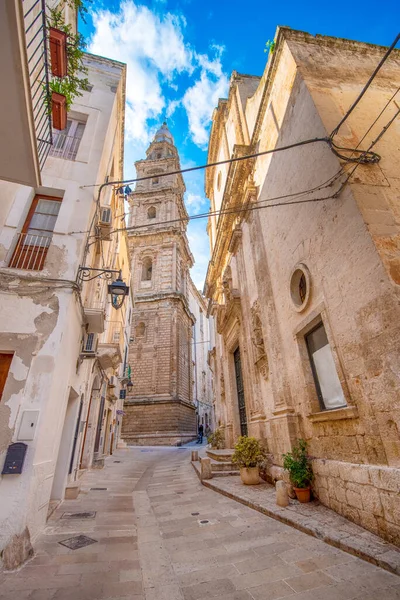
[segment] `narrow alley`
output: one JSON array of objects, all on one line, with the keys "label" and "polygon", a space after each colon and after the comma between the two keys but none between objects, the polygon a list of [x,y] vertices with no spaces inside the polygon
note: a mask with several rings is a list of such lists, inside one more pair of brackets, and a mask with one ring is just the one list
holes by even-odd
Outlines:
[{"label": "narrow alley", "polygon": [[288,597],[298,600],[371,600],[376,597],[385,600],[400,599],[400,578],[341,551],[203,487],[190,465],[190,448],[152,448],[120,449],[107,459],[104,469],[87,472],[82,481],[82,490],[78,499],[66,501],[53,513],[41,538],[35,543],[35,557],[17,572],[0,574],[0,599],[5,600],[101,600],[196,600],[212,598],[219,600],[271,600]]}]

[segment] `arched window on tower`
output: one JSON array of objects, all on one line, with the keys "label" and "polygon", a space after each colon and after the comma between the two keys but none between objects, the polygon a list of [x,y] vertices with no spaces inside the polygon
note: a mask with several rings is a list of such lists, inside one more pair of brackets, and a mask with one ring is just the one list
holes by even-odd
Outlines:
[{"label": "arched window on tower", "polygon": [[143,259],[142,270],[142,281],[151,281],[152,277],[153,264],[152,261],[151,257],[147,257]]},{"label": "arched window on tower", "polygon": [[145,333],[146,327],[144,322],[140,322],[136,327],[135,330],[135,337],[137,338],[141,338],[145,336]]},{"label": "arched window on tower", "polygon": [[152,177],[152,185],[156,185],[159,184],[159,179],[158,177],[154,177],[153,179]]},{"label": "arched window on tower", "polygon": [[156,217],[156,208],[153,206],[152,206],[148,209],[147,214],[148,219],[155,219]]}]

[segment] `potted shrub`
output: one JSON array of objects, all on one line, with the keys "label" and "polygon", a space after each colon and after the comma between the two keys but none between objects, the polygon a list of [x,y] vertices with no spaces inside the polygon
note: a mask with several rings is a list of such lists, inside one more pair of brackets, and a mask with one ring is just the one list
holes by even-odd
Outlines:
[{"label": "potted shrub", "polygon": [[284,469],[288,471],[290,480],[298,500],[303,503],[310,501],[310,486],[313,476],[311,465],[306,452],[307,444],[305,440],[299,439],[298,441],[298,445],[294,447],[292,452],[287,453],[283,455],[283,463]]},{"label": "potted shrub", "polygon": [[223,432],[219,429],[216,429],[214,433],[212,433],[208,436],[207,440],[210,445],[212,449],[223,449],[225,444],[224,436]]},{"label": "potted shrub", "polygon": [[64,130],[67,124],[67,113],[76,97],[82,96],[82,92],[89,89],[89,83],[87,77],[88,70],[83,61],[84,57],[85,43],[81,34],[73,32],[71,25],[65,24],[64,20],[63,7],[69,6],[78,10],[81,14],[87,12],[82,0],[64,0],[55,8],[49,10],[49,16],[47,23],[49,34],[53,77],[49,83],[49,89],[45,89],[47,107],[52,116],[53,128]]},{"label": "potted shrub", "polygon": [[234,448],[235,451],[232,457],[232,462],[239,466],[241,479],[245,485],[256,485],[260,483],[259,469],[265,460],[265,452],[260,443],[255,437],[240,436]]}]

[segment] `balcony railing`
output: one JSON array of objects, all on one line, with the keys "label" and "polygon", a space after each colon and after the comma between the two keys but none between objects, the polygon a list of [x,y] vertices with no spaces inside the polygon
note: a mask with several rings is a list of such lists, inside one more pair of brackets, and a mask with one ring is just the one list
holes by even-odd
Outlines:
[{"label": "balcony railing", "polygon": [[50,92],[49,85],[49,67],[46,22],[46,7],[45,0],[23,0],[24,22],[27,54],[33,113],[35,127],[40,168],[42,169],[50,149],[52,142],[51,116],[48,109],[47,100]]},{"label": "balcony railing", "polygon": [[69,136],[62,133],[59,133],[55,135],[53,134],[54,141],[49,153],[49,155],[54,157],[61,158],[69,160],[75,160],[78,150],[81,139],[80,137]]},{"label": "balcony railing", "polygon": [[18,233],[17,243],[10,261],[9,267],[27,270],[43,270],[44,263],[52,237],[44,235],[38,235],[27,233]]}]

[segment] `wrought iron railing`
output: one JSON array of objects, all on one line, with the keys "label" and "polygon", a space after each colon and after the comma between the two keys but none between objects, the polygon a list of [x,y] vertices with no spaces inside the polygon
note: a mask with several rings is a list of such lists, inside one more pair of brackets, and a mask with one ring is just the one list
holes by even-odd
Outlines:
[{"label": "wrought iron railing", "polygon": [[53,134],[53,144],[51,147],[49,154],[51,156],[65,159],[70,160],[75,160],[78,150],[81,139],[80,137],[69,136],[62,133]]},{"label": "wrought iron railing", "polygon": [[51,235],[39,235],[28,233],[19,233],[17,239],[17,243],[9,263],[9,267],[27,270],[43,270],[44,263],[52,237]]},{"label": "wrought iron railing", "polygon": [[48,155],[52,142],[51,116],[48,104],[48,98],[50,97],[48,48],[46,24],[46,7],[45,0],[22,0],[23,5],[25,33],[29,76],[30,81],[33,115],[36,134],[38,156],[40,168],[42,169]]}]

